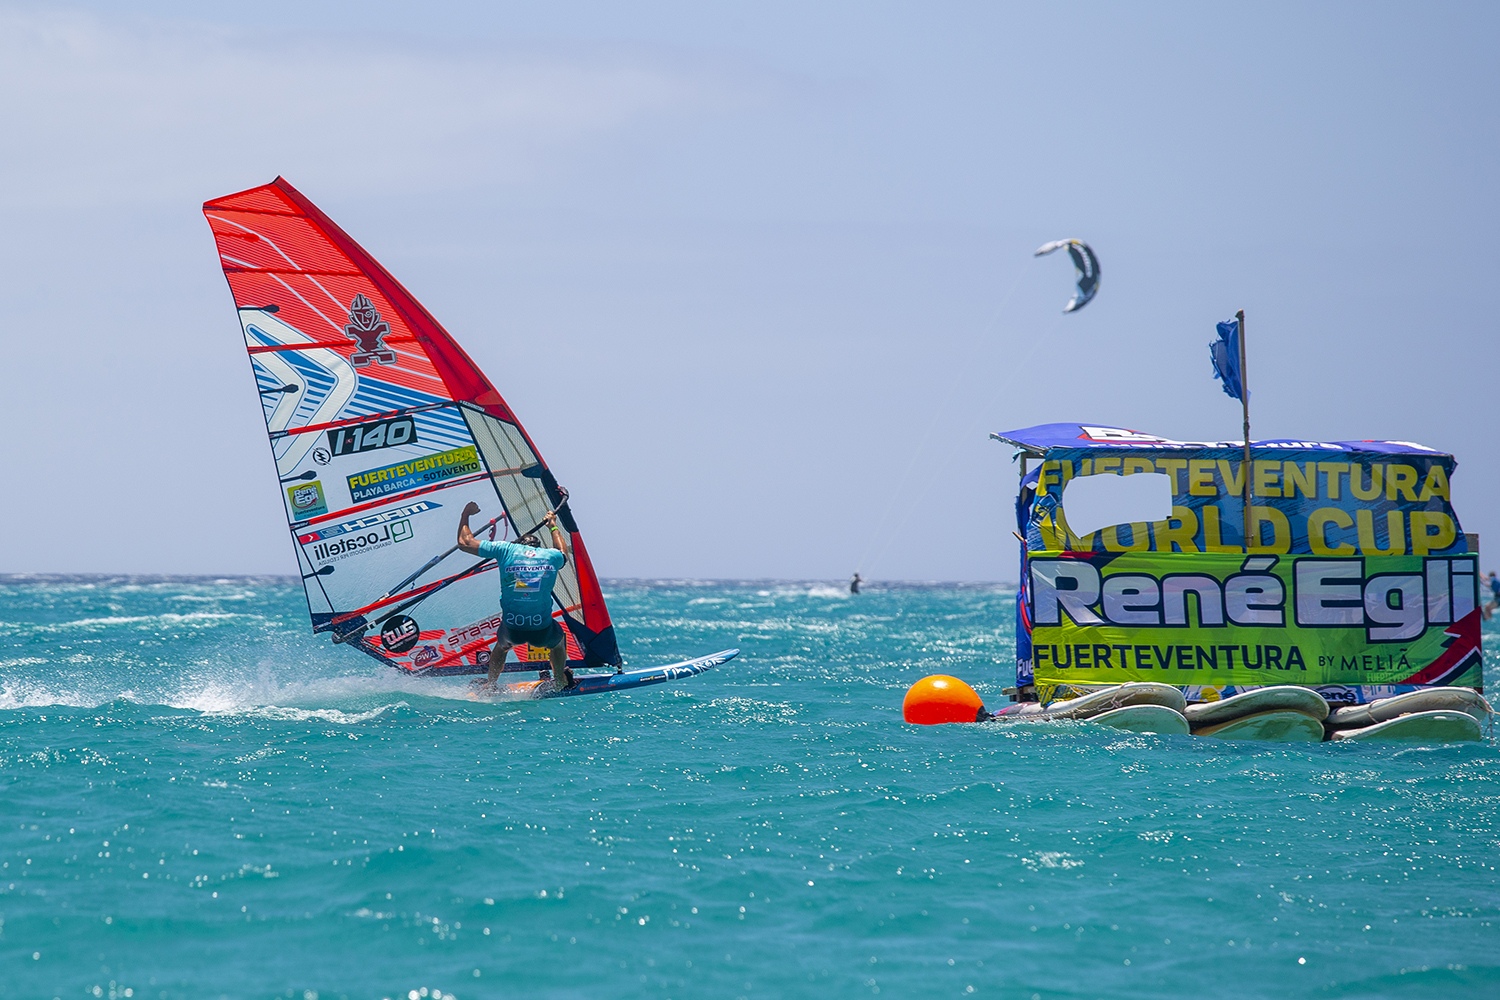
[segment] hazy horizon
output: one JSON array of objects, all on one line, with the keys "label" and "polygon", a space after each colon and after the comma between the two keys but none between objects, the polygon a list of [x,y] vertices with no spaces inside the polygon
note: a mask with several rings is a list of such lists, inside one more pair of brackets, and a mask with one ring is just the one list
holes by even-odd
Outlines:
[{"label": "hazy horizon", "polygon": [[[224,580],[269,581],[288,583],[301,582],[297,574],[230,574],[200,573],[196,574],[60,573],[0,573],[0,585],[17,585],[33,582],[63,582],[125,580],[163,583]],[[604,587],[631,586],[773,586],[820,587],[848,593],[848,580],[805,578],[703,578],[651,576],[647,577],[599,577]],[[938,587],[983,587],[1015,591],[1015,581],[998,580],[870,579],[861,581],[862,589]]]}]

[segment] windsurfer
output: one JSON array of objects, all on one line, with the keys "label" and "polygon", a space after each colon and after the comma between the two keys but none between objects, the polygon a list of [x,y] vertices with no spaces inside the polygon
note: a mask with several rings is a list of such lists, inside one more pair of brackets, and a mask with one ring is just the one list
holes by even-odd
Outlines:
[{"label": "windsurfer", "polygon": [[554,683],[560,690],[572,687],[575,683],[572,671],[567,665],[566,633],[551,614],[552,591],[558,573],[566,564],[569,552],[566,536],[557,523],[556,514],[549,512],[543,520],[555,548],[548,548],[533,534],[523,535],[514,542],[477,540],[467,522],[481,508],[471,501],[462,511],[457,540],[458,547],[468,553],[496,560],[501,574],[501,600],[502,620],[490,658],[485,688],[493,689],[511,648],[518,644],[549,649]]}]

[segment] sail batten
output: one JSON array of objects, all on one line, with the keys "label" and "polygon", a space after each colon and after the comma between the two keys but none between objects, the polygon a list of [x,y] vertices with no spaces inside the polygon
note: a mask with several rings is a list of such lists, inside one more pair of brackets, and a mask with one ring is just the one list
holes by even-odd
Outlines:
[{"label": "sail batten", "polygon": [[607,609],[578,526],[551,471],[501,395],[463,349],[399,281],[299,192],[279,178],[270,184],[204,203],[238,312],[314,628],[400,669],[418,673],[483,673],[499,619],[499,588],[493,568],[460,553],[436,559],[453,545],[459,514],[471,500],[481,508],[480,522],[499,517],[484,537],[527,530],[556,508],[574,553],[554,588],[555,617],[567,627],[569,659],[580,666],[617,666],[621,663]]}]

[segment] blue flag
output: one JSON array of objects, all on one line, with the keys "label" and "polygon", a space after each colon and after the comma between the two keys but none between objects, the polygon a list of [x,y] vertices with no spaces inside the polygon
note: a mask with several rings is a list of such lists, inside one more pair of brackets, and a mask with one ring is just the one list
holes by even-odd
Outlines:
[{"label": "blue flag", "polygon": [[1223,391],[1234,399],[1243,399],[1243,386],[1240,365],[1240,334],[1238,320],[1233,319],[1217,324],[1218,340],[1209,344],[1215,379],[1221,379]]}]

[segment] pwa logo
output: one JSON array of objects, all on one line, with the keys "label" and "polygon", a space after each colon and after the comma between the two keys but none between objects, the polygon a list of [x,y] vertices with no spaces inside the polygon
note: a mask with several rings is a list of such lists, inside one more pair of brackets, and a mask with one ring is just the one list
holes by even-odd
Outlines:
[{"label": "pwa logo", "polygon": [[[1061,626],[1065,618],[1074,625],[1160,628],[1287,627],[1288,604],[1293,610],[1295,625],[1302,628],[1365,628],[1367,642],[1406,642],[1421,635],[1429,625],[1446,625],[1460,620],[1477,609],[1477,577],[1473,558],[1425,558],[1422,572],[1378,572],[1366,576],[1364,559],[1299,558],[1293,561],[1291,596],[1281,576],[1269,572],[1279,560],[1273,556],[1252,556],[1244,560],[1240,571],[1222,579],[1202,573],[1120,573],[1104,577],[1096,566],[1083,559],[1034,559],[1030,561],[1031,606],[1034,626]],[[1196,604],[1196,622],[1188,607]]]}]

